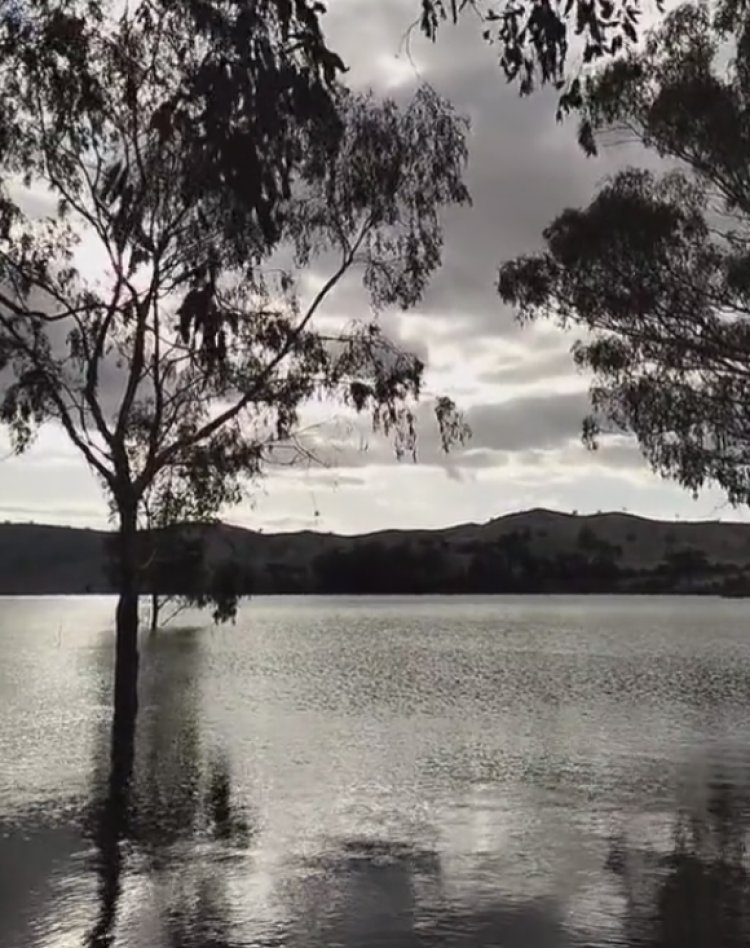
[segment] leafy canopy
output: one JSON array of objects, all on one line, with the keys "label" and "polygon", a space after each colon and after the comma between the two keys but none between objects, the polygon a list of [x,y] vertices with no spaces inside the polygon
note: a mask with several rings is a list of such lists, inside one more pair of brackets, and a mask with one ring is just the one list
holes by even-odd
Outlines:
[{"label": "leafy canopy", "polygon": [[593,373],[592,396],[596,420],[589,419],[585,432],[594,443],[601,427],[633,431],[653,468],[695,491],[708,481],[718,482],[733,502],[750,502],[750,34],[750,22],[741,7],[725,5],[713,15],[706,6],[685,5],[673,12],[640,51],[607,68],[584,86],[584,144],[629,139],[640,141],[674,166],[666,174],[630,168],[614,176],[585,209],[567,209],[545,230],[546,251],[506,263],[499,274],[500,297],[516,306],[521,320],[547,316],[588,331],[575,348],[576,362]]},{"label": "leafy canopy", "polygon": [[[149,0],[125,8],[120,3],[32,0],[0,14],[0,369],[6,370],[0,412],[21,451],[43,421],[58,421],[100,478],[122,523],[133,524],[148,493],[161,496],[165,524],[185,515],[200,519],[239,499],[243,479],[259,475],[278,452],[294,453],[300,408],[311,399],[343,400],[393,437],[398,453],[415,452],[414,403],[421,393],[423,364],[389,342],[370,314],[341,327],[318,321],[324,300],[349,270],[360,270],[374,307],[415,304],[441,260],[440,210],[464,202],[465,124],[430,88],[422,88],[406,108],[348,92],[336,82],[344,64],[325,46],[319,26],[320,5],[302,0],[193,0],[187,4]],[[465,432],[450,400],[437,399],[434,410],[446,445]],[[50,197],[50,213],[36,218],[25,209],[20,182]],[[300,277],[315,262],[330,272],[311,292]],[[280,252],[293,252],[294,266],[279,268]]]},{"label": "leafy canopy", "polygon": [[[423,0],[419,25],[428,37],[435,39],[442,23],[449,20],[456,23],[461,15],[471,13],[480,21],[484,40],[497,49],[499,62],[508,82],[517,83],[521,95],[530,94],[537,86],[551,84],[561,92],[558,108],[558,119],[580,105],[579,89],[581,73],[596,65],[616,57],[638,42],[639,23],[645,4],[638,0],[531,0],[525,3],[514,0]],[[663,0],[654,0],[653,9],[660,14],[664,9]],[[571,71],[571,57],[575,65]]]}]

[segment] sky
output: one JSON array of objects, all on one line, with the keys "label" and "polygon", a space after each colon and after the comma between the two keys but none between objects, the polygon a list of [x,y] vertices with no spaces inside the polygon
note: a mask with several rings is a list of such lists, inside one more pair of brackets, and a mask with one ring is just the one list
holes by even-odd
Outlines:
[{"label": "sky", "polygon": [[[434,45],[414,29],[407,48],[403,40],[419,5],[415,0],[331,0],[324,22],[332,45],[349,65],[348,84],[403,100],[426,80],[471,120],[467,181],[474,205],[446,212],[444,261],[420,305],[406,313],[387,311],[380,316],[385,331],[427,361],[427,392],[449,395],[460,405],[473,432],[469,443],[444,456],[426,410],[421,421],[417,463],[396,460],[390,444],[347,423],[332,406],[315,408],[310,436],[319,464],[270,471],[262,483],[250,485],[246,502],[226,513],[227,521],[268,532],[307,529],[351,534],[387,528],[434,528],[468,521],[483,522],[509,512],[536,507],[588,513],[612,509],[665,519],[748,519],[744,511],[730,508],[719,491],[705,490],[698,498],[649,472],[635,445],[623,437],[592,453],[581,445],[581,422],[588,410],[588,379],[575,369],[569,351],[575,337],[547,324],[519,327],[493,288],[500,262],[540,248],[543,227],[565,207],[586,205],[599,183],[619,167],[649,160],[635,148],[609,150],[596,159],[586,158],[577,146],[575,123],[556,124],[553,92],[522,99],[504,80],[492,48],[481,41],[481,26],[469,15],[459,27],[446,26]],[[108,508],[97,484],[60,430],[47,426],[27,454],[15,457],[0,432],[0,519],[102,527],[108,525]],[[329,298],[329,315],[368,318],[367,298],[353,278]]]}]

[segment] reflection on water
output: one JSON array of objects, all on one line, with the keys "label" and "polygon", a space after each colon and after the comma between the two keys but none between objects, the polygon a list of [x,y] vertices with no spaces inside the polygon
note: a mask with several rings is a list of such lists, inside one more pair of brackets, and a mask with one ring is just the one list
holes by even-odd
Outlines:
[{"label": "reflection on water", "polygon": [[[705,802],[700,806],[678,812],[673,820],[671,851],[659,858],[650,853],[633,853],[614,842],[607,866],[620,878],[626,906],[625,927],[627,943],[644,948],[735,948],[750,944],[750,883],[746,847],[750,814],[750,793],[747,786],[738,786],[718,778],[708,786]],[[633,868],[636,855],[647,856],[651,862],[648,883],[644,886],[645,870]]]},{"label": "reflection on water", "polygon": [[41,631],[36,679],[27,677],[34,647],[17,633],[0,631],[0,697],[11,698],[0,735],[5,771],[0,776],[0,944],[5,948],[335,948],[426,948],[501,945],[505,948],[745,948],[750,942],[750,869],[746,849],[750,819],[750,757],[742,750],[750,725],[744,616],[735,604],[707,640],[708,605],[689,603],[680,615],[648,602],[635,617],[606,600],[599,614],[517,606],[498,618],[498,606],[395,603],[388,607],[353,604],[267,604],[255,610],[253,630],[180,629],[144,640],[140,717],[133,732],[121,727],[113,743],[107,712],[112,648],[93,619],[80,621],[52,665]]},{"label": "reflection on water", "polygon": [[158,890],[154,923],[162,929],[157,942],[177,948],[218,948],[235,944],[231,937],[231,912],[225,890],[224,861],[232,846],[246,849],[251,835],[248,821],[233,805],[229,760],[220,748],[206,747],[201,739],[198,698],[201,629],[184,629],[145,641],[143,656],[142,712],[138,722],[125,722],[101,742],[94,767],[93,806],[85,829],[93,845],[91,862],[97,877],[97,918],[85,939],[88,948],[107,948],[114,943],[125,875],[132,874],[136,878],[137,899],[144,898],[144,880]]},{"label": "reflection on water", "polygon": [[408,948],[419,946],[503,946],[507,948],[526,948],[529,944],[554,948],[568,944],[557,907],[541,899],[514,903],[500,898],[470,909],[452,904],[444,888],[439,855],[433,851],[423,851],[396,841],[345,840],[318,859],[315,872],[295,895],[293,915],[297,920],[288,944],[322,947],[330,945]]}]

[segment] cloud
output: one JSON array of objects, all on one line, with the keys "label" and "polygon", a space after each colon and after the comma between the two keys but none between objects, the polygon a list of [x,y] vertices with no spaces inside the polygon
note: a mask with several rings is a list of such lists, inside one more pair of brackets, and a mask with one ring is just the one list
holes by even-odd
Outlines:
[{"label": "cloud", "polygon": [[298,466],[279,474],[279,479],[284,482],[286,489],[305,490],[317,488],[335,489],[343,487],[352,488],[359,488],[367,485],[366,477],[351,473],[346,473],[338,468],[321,470],[302,466]]},{"label": "cloud", "polygon": [[[460,478],[459,470],[506,465],[514,453],[532,449],[546,450],[563,447],[580,438],[582,420],[590,409],[586,392],[560,392],[552,390],[547,394],[511,399],[504,402],[473,405],[465,414],[465,420],[471,430],[471,435],[464,445],[455,444],[447,455],[443,448],[432,404],[421,402],[415,415],[418,434],[417,453],[419,467],[432,466],[440,468],[453,478]],[[376,466],[386,467],[409,462],[397,458],[391,441],[383,434],[371,431],[366,418],[342,414],[336,422],[332,420],[310,428],[303,440],[305,448],[324,465],[340,470],[359,469]]]},{"label": "cloud", "polygon": [[533,350],[526,350],[518,357],[501,362],[489,369],[477,372],[477,381],[486,385],[512,385],[534,383],[542,379],[547,382],[561,378],[570,378],[575,368],[569,345],[562,349],[535,354]]},{"label": "cloud", "polygon": [[590,410],[588,395],[584,392],[561,394],[553,391],[547,396],[537,396],[515,399],[499,405],[492,404],[476,406],[467,413],[467,420],[472,430],[471,446],[507,451],[518,451],[533,447],[543,449],[558,447],[580,437],[582,420]]}]

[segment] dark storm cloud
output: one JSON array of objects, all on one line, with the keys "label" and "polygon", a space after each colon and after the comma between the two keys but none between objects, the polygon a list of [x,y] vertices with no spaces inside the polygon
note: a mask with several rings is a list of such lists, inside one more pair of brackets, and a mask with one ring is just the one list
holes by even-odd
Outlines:
[{"label": "dark storm cloud", "polygon": [[523,384],[537,381],[541,378],[548,379],[563,377],[568,377],[576,370],[570,348],[543,352],[535,357],[533,352],[524,358],[500,363],[494,368],[488,371],[478,372],[476,378],[481,384],[498,385],[510,385]]},{"label": "dark storm cloud", "polygon": [[623,470],[636,470],[641,471],[647,467],[647,463],[634,439],[614,437],[610,441],[604,440],[596,451],[593,460],[599,465],[604,465],[608,467]]},{"label": "dark storm cloud", "polygon": [[[417,411],[418,444],[417,451],[419,463],[450,468],[474,468],[504,465],[516,451],[561,449],[580,438],[582,420],[591,409],[586,392],[576,393],[551,393],[547,396],[537,396],[514,399],[501,403],[474,406],[465,413],[465,420],[471,430],[471,438],[463,445],[455,445],[447,455],[443,450],[431,405],[423,403]],[[325,425],[313,430],[305,440],[306,447],[325,464],[337,468],[389,465],[399,463],[391,444],[384,436],[366,430],[364,419],[342,426]]]},{"label": "dark storm cloud", "polygon": [[584,392],[569,393],[552,393],[548,396],[537,396],[521,398],[502,403],[476,406],[467,413],[467,420],[472,430],[471,447],[508,451],[521,451],[528,448],[549,449],[561,447],[570,441],[580,437],[582,421],[590,410],[588,395]]},{"label": "dark storm cloud", "polygon": [[580,427],[575,437],[562,444],[549,449],[536,448],[516,451],[485,448],[461,450],[455,458],[445,460],[442,466],[461,471],[501,468],[509,465],[512,461],[524,467],[545,466],[552,464],[561,471],[567,468],[591,467],[594,463],[599,473],[603,469],[642,474],[647,465],[636,443],[608,442],[604,440],[595,452],[585,447],[577,436],[580,432]]},{"label": "dark storm cloud", "polygon": [[[384,89],[390,67],[400,84],[389,92],[405,100],[422,81],[428,81],[470,120],[468,183],[474,207],[450,209],[444,214],[445,242],[442,267],[434,276],[416,313],[428,318],[410,320],[410,315],[388,316],[390,326],[400,325],[399,341],[418,341],[437,371],[465,370],[468,383],[487,389],[487,404],[472,407],[466,416],[474,435],[464,448],[455,448],[446,459],[428,407],[420,410],[418,457],[423,464],[442,466],[452,477],[464,470],[498,467],[513,461],[547,464],[553,454],[562,463],[642,470],[643,463],[634,445],[605,443],[595,455],[583,451],[580,440],[582,420],[591,410],[586,392],[559,393],[560,382],[577,374],[569,349],[573,339],[519,327],[509,309],[501,304],[495,288],[498,265],[511,257],[540,249],[545,226],[566,207],[586,205],[601,182],[624,164],[643,161],[643,152],[636,148],[603,153],[598,159],[586,159],[576,143],[575,120],[559,126],[555,120],[556,93],[543,91],[522,100],[504,81],[493,50],[481,42],[481,26],[468,16],[460,28],[445,27],[436,45],[425,42],[415,30],[412,37],[413,68],[400,42],[410,23],[411,12],[401,0],[372,4],[362,0],[353,0],[336,7],[330,21],[333,38],[344,51],[354,84]],[[381,438],[367,436],[367,452],[348,445],[333,452],[334,464],[360,466],[395,463],[392,448]],[[362,314],[367,300],[354,280],[344,283],[333,301],[333,310],[354,316]],[[502,386],[534,387],[537,391],[491,405],[493,387],[499,394]],[[366,48],[360,41],[365,33],[369,39]]]}]

